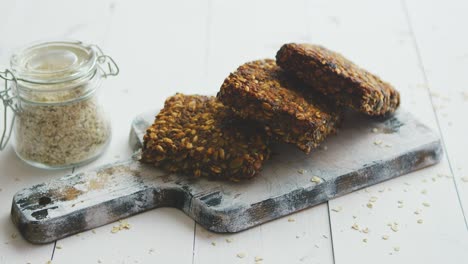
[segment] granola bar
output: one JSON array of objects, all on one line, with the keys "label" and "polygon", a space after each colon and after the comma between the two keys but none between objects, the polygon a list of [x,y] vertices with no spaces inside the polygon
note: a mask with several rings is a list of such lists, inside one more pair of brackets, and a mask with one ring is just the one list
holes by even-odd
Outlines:
[{"label": "granola bar", "polygon": [[339,103],[371,116],[382,116],[392,113],[398,108],[400,101],[399,92],[388,83],[385,82],[375,75],[361,68],[338,53],[332,51],[318,45],[290,43],[283,45],[277,53],[276,57],[278,65],[288,72],[296,76],[310,86],[311,88],[331,97]]},{"label": "granola bar", "polygon": [[308,153],[315,148],[330,134],[335,132],[337,125],[341,118],[341,111],[321,98],[316,98],[310,94],[305,95],[301,89],[301,84],[292,78],[287,76],[276,64],[274,60],[266,59],[247,63],[241,66],[226,78],[217,96],[225,105],[230,106],[241,118],[253,120],[263,125],[268,134],[277,140],[294,144],[303,151]]},{"label": "granola bar", "polygon": [[166,100],[164,108],[160,111],[155,120],[145,135],[141,162],[150,163],[172,172],[179,172],[198,177],[220,178],[234,180],[254,177],[261,169],[264,162],[269,156],[268,138],[262,129],[245,121],[237,119],[231,110],[212,96],[190,95],[176,94]]}]

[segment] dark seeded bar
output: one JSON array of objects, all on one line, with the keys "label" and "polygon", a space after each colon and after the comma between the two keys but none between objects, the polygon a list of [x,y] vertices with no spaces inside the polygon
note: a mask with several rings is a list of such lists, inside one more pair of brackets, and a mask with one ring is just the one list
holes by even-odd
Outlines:
[{"label": "dark seeded bar", "polygon": [[338,53],[329,50],[319,45],[303,44],[298,44],[292,43],[283,45],[276,55],[277,64],[287,72],[294,75],[314,89],[330,97],[334,100],[341,104],[352,108],[367,115],[374,116],[383,116],[394,112],[398,107],[400,103],[400,97],[398,91],[375,75],[361,68]]},{"label": "dark seeded bar", "polygon": [[325,103],[317,103],[317,98],[305,97],[300,88],[301,84],[290,78],[286,77],[284,73],[276,64],[274,60],[268,59],[250,62],[241,66],[225,80],[217,96],[225,105],[230,106],[241,118],[253,120],[263,125],[268,134],[277,140],[294,144],[303,151],[308,153],[315,148],[330,134],[335,132],[337,124],[341,118],[341,114],[339,110]]},{"label": "dark seeded bar", "polygon": [[171,172],[181,172],[190,176],[228,179],[234,181],[254,177],[261,169],[264,162],[269,156],[268,138],[263,130],[252,124],[237,118],[229,108],[225,106],[214,97],[205,96],[176,94],[166,100],[164,107],[156,117],[155,121],[144,136],[144,143],[141,162],[153,164]]}]

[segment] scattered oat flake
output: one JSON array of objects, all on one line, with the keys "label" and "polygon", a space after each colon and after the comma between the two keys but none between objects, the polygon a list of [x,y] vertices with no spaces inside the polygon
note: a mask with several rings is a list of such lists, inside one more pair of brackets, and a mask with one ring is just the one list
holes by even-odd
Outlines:
[{"label": "scattered oat flake", "polygon": [[383,235],[382,238],[384,240],[388,240],[389,238],[389,236],[387,235]]},{"label": "scattered oat flake", "polygon": [[399,208],[403,208],[405,206],[403,204],[399,204],[398,207]]},{"label": "scattered oat flake", "polygon": [[367,238],[363,238],[365,239],[361,240],[365,243],[367,243],[368,239],[367,241]]},{"label": "scattered oat flake", "polygon": [[355,223],[350,227],[355,230],[359,230],[359,228],[358,224]]},{"label": "scattered oat flake", "polygon": [[414,214],[418,215],[419,213],[420,215],[421,210],[417,209],[419,210],[414,211]]},{"label": "scattered oat flake", "polygon": [[295,219],[291,217],[289,217],[288,220],[288,222],[295,222]]},{"label": "scattered oat flake", "polygon": [[380,193],[383,193],[385,190],[386,189],[382,189],[377,191]]},{"label": "scattered oat flake", "polygon": [[216,242],[212,242],[210,243],[214,246],[216,246]]},{"label": "scattered oat flake", "polygon": [[310,181],[315,183],[319,183],[323,181],[322,180],[321,178],[317,176],[313,176]]},{"label": "scattered oat flake", "polygon": [[339,212],[343,209],[342,208],[341,206],[337,206],[339,207],[332,208],[332,211],[337,212]]},{"label": "scattered oat flake", "polygon": [[255,256],[254,260],[257,262],[263,261],[263,258],[258,256]]},{"label": "scattered oat flake", "polygon": [[364,229],[362,229],[362,232],[367,234],[368,232],[369,234],[369,228],[367,227]]},{"label": "scattered oat flake", "polygon": [[11,236],[12,239],[16,239],[18,235],[17,233],[12,233]]},{"label": "scattered oat flake", "polygon": [[398,200],[399,205],[400,204],[403,204],[403,201],[402,200]]},{"label": "scattered oat flake", "polygon": [[430,204],[426,202],[423,202],[422,205],[426,207],[430,207]]},{"label": "scattered oat flake", "polygon": [[421,194],[427,194],[427,190],[425,189],[424,188],[421,192]]},{"label": "scattered oat flake", "polygon": [[58,245],[57,244],[56,249],[62,249],[62,246]]},{"label": "scattered oat flake", "polygon": [[387,144],[384,145],[385,147],[390,148],[392,147],[392,145],[387,143]]},{"label": "scattered oat flake", "polygon": [[373,208],[373,204],[371,203],[367,203],[366,207],[367,206],[369,208]]},{"label": "scattered oat flake", "polygon": [[390,227],[392,231],[397,232],[399,230],[398,225],[394,224],[392,225],[390,226],[392,227]]},{"label": "scattered oat flake", "polygon": [[231,243],[233,240],[229,238],[227,238],[224,240],[228,243]]},{"label": "scattered oat flake", "polygon": [[94,229],[90,231],[93,232],[91,233],[96,234],[96,231]]},{"label": "scattered oat flake", "polygon": [[417,222],[418,224],[422,224],[423,222],[423,220],[422,219],[418,219]]},{"label": "scattered oat flake", "polygon": [[468,182],[468,177],[464,176],[466,177],[462,177],[461,180],[464,182]]},{"label": "scattered oat flake", "polygon": [[322,235],[323,238],[328,239],[328,236],[324,234],[325,235]]},{"label": "scattered oat flake", "polygon": [[378,197],[373,196],[368,200],[371,202],[376,202],[378,198]]},{"label": "scattered oat flake", "polygon": [[375,133],[379,132],[378,131],[378,129],[376,128],[372,128],[372,132]]},{"label": "scattered oat flake", "polygon": [[395,253],[396,252],[400,251],[400,247],[399,246],[395,246],[394,249]]},{"label": "scattered oat flake", "polygon": [[376,144],[377,146],[382,144],[384,142],[381,140],[377,140],[373,142],[375,146]]},{"label": "scattered oat flake", "polygon": [[305,171],[303,169],[299,169],[297,172],[300,174],[304,174]]},{"label": "scattered oat flake", "polygon": [[130,224],[125,220],[119,220],[119,225],[115,226],[112,227],[111,233],[116,233],[124,229],[130,229]]},{"label": "scattered oat flake", "polygon": [[243,258],[247,255],[244,253],[238,253],[237,256],[239,258]]}]

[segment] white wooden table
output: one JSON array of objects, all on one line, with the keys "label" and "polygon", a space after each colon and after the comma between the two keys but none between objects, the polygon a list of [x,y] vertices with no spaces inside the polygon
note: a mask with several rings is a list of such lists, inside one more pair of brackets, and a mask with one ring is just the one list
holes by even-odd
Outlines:
[{"label": "white wooden table", "polygon": [[[440,164],[351,194],[238,234],[222,235],[208,232],[182,213],[174,209],[157,209],[127,219],[132,228],[113,234],[111,224],[45,245],[32,245],[22,239],[10,220],[10,202],[16,190],[72,172],[71,170],[49,172],[30,167],[17,159],[10,145],[0,156],[0,263],[187,263],[255,263],[255,257],[263,259],[262,263],[468,263],[468,238],[466,213],[468,213],[468,164],[466,156],[468,125],[467,119],[468,107],[468,3],[464,1],[391,0],[383,1],[368,0],[342,1],[316,0],[274,1],[270,0],[202,1],[111,1],[12,1],[0,0],[0,65],[7,65],[12,49],[31,41],[70,38],[98,44],[117,61],[121,68],[121,75],[104,83],[103,102],[112,115],[114,134],[111,146],[102,158],[87,166],[73,169],[77,171],[129,157],[131,153],[127,140],[131,120],[137,114],[161,105],[165,98],[177,92],[215,94],[224,78],[239,65],[246,61],[273,56],[283,42],[309,42],[321,44],[340,52],[394,84],[402,93],[402,107],[410,111],[442,136],[446,154]],[[367,207],[369,200],[374,200],[372,209]]]}]

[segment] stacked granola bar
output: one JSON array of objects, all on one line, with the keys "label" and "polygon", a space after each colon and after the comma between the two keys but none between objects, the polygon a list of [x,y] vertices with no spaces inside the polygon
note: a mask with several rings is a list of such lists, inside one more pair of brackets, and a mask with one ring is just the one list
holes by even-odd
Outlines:
[{"label": "stacked granola bar", "polygon": [[163,168],[171,172],[178,172],[197,177],[236,180],[251,178],[258,174],[270,153],[269,142],[276,141],[293,144],[308,155],[316,147],[328,136],[335,133],[343,117],[343,111],[350,108],[369,116],[386,116],[393,113],[398,107],[400,102],[399,93],[393,87],[376,76],[359,67],[339,54],[317,45],[291,43],[283,45],[276,55],[276,60],[268,59],[254,61],[243,64],[225,79],[216,98],[206,96],[177,94],[167,99],[165,105],[145,134],[141,161]]}]

